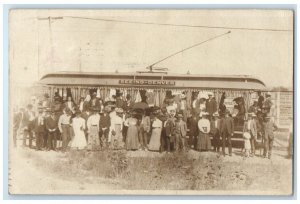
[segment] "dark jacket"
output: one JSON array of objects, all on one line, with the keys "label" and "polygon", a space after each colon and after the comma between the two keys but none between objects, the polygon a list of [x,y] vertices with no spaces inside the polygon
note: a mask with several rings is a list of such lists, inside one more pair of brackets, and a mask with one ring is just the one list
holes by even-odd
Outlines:
[{"label": "dark jacket", "polygon": [[109,128],[111,124],[111,120],[109,114],[106,114],[106,117],[104,114],[100,116],[99,127],[102,128]]},{"label": "dark jacket", "polygon": [[221,129],[221,133],[224,134],[233,134],[234,132],[234,122],[232,118],[230,117],[227,117],[223,118],[221,123],[222,123]]},{"label": "dark jacket", "polygon": [[45,121],[46,127],[47,130],[52,129],[58,129],[58,118],[56,117],[55,116],[53,120],[51,116],[50,116],[46,118],[46,123]]},{"label": "dark jacket", "polygon": [[39,123],[39,116],[37,116],[34,121],[34,131],[37,133],[41,133],[46,131],[46,128],[45,119],[46,118],[42,117],[42,120],[40,124]]},{"label": "dark jacket", "polygon": [[273,139],[274,137],[274,130],[276,131],[278,128],[276,124],[273,121],[269,120],[271,121],[264,122],[264,133],[265,139]]},{"label": "dark jacket", "polygon": [[169,135],[174,136],[175,132],[175,123],[174,119],[168,119],[166,123],[165,129],[166,133],[166,136],[168,137],[171,136]]},{"label": "dark jacket", "polygon": [[198,125],[198,119],[194,119],[194,117],[190,118],[188,125],[189,123],[189,134],[192,136],[197,136],[199,134]]},{"label": "dark jacket", "polygon": [[206,102],[206,111],[211,115],[217,111],[217,103],[215,99],[213,98],[209,101],[208,99]]},{"label": "dark jacket", "polygon": [[211,123],[211,128],[210,133],[213,135],[217,134],[215,133],[220,133],[221,128],[222,126],[222,122],[224,122],[220,119],[217,119],[217,127],[215,123],[216,120],[212,120]]}]

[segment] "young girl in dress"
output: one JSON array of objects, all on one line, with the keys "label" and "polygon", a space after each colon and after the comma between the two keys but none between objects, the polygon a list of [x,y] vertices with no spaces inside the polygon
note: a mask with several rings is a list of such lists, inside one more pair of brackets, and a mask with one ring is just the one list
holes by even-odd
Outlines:
[{"label": "young girl in dress", "polygon": [[245,157],[247,157],[247,159],[250,155],[251,146],[250,141],[251,136],[249,132],[245,132],[243,133],[244,143]]}]

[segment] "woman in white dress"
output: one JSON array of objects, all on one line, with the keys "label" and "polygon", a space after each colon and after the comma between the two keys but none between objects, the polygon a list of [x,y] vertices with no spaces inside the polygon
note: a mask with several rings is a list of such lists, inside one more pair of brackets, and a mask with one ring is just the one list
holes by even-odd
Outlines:
[{"label": "woman in white dress", "polygon": [[84,149],[87,145],[87,144],[84,131],[86,127],[85,124],[85,120],[81,117],[80,116],[81,113],[78,109],[76,112],[76,116],[77,117],[73,118],[72,125],[74,133],[74,136],[71,142],[71,148],[80,149]]},{"label": "woman in white dress", "polygon": [[123,118],[122,113],[123,115],[123,109],[121,108],[117,108],[116,110],[116,114],[114,115],[112,115],[111,122],[111,128],[110,126],[111,134],[111,145],[110,143],[111,148],[116,149],[120,149],[124,148],[123,135],[122,136],[123,122]]},{"label": "woman in white dress", "polygon": [[160,143],[161,139],[162,125],[162,121],[157,118],[157,115],[154,115],[154,120],[152,124],[152,132],[148,148],[151,151],[158,151],[160,150],[161,142]]},{"label": "woman in white dress", "polygon": [[89,117],[87,121],[88,135],[88,143],[87,148],[88,146],[88,150],[100,150],[100,144],[99,133],[99,129],[100,115],[98,114],[99,110],[98,108],[94,107],[93,109],[92,107],[93,114],[90,116]]}]

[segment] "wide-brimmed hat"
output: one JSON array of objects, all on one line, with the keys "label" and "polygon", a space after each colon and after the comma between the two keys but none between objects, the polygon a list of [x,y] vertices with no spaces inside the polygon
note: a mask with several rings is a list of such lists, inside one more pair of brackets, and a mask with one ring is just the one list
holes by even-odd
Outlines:
[{"label": "wide-brimmed hat", "polygon": [[45,92],[44,97],[49,98],[50,97],[48,93],[46,93]]}]

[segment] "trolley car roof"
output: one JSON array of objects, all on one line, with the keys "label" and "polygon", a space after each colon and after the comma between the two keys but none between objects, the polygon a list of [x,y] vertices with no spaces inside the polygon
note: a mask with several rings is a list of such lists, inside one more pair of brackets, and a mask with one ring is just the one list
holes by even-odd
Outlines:
[{"label": "trolley car roof", "polygon": [[63,86],[97,86],[130,87],[141,87],[141,86],[149,88],[149,86],[156,88],[172,88],[177,89],[186,88],[190,88],[226,89],[251,90],[262,90],[267,89],[265,85],[260,79],[247,75],[205,75],[164,73],[154,72],[133,72],[129,73],[103,72],[94,73],[90,72],[58,72],[44,75],[38,83],[42,85]]}]

